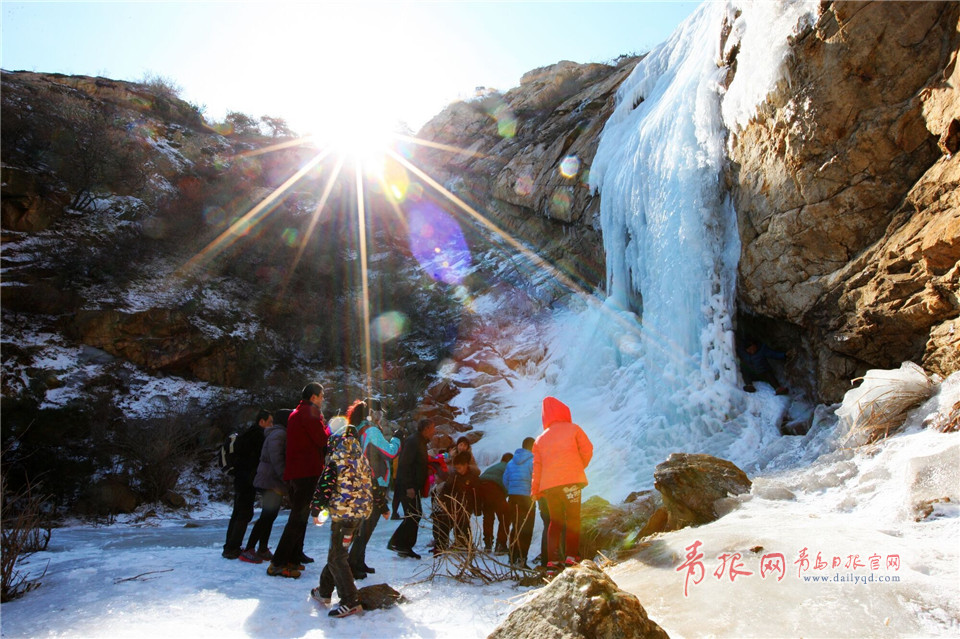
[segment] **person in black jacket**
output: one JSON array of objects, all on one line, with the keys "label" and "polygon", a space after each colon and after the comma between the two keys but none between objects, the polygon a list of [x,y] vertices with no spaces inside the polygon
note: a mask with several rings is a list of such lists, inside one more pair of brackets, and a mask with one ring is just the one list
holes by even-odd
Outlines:
[{"label": "person in black jacket", "polygon": [[420,559],[420,555],[413,550],[417,537],[419,522],[422,516],[421,494],[426,487],[428,471],[428,460],[427,445],[435,433],[435,426],[432,420],[424,418],[419,421],[417,433],[409,437],[402,443],[395,484],[395,490],[400,493],[404,516],[403,520],[397,528],[388,543],[387,548],[398,553],[402,557]]},{"label": "person in black jacket", "polygon": [[273,417],[271,412],[261,409],[258,414],[255,423],[240,434],[235,441],[234,487],[235,491],[233,510],[227,530],[225,543],[223,547],[222,556],[228,559],[237,559],[242,551],[242,545],[247,527],[254,515],[255,488],[253,483],[256,473],[264,440],[264,430],[273,425]]},{"label": "person in black jacket", "polygon": [[462,550],[470,549],[473,543],[470,527],[471,516],[481,514],[480,478],[477,469],[471,465],[472,455],[468,452],[460,452],[455,455],[452,462],[455,471],[450,474],[437,498],[437,507],[433,513],[433,529],[435,545],[433,551],[435,555],[447,550],[450,544],[450,530],[454,533],[454,548]]}]

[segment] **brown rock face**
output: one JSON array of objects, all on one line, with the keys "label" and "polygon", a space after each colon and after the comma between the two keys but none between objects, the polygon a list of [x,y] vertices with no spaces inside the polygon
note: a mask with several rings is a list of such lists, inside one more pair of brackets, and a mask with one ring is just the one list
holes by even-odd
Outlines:
[{"label": "brown rock face", "polygon": [[[586,187],[587,175],[598,145],[600,132],[614,105],[614,92],[638,61],[632,57],[612,66],[600,64],[578,64],[566,61],[526,73],[520,86],[503,95],[492,95],[452,105],[428,123],[417,136],[446,145],[447,149],[426,148],[418,151],[417,159],[439,183],[450,186],[499,227],[535,251],[579,283],[594,286],[602,282],[605,274],[604,257],[598,226],[599,200]],[[575,233],[563,232],[569,225],[577,229]]]},{"label": "brown rock face", "polygon": [[251,357],[256,349],[252,343],[230,338],[212,338],[191,323],[187,315],[174,309],[157,308],[147,311],[130,313],[113,310],[81,311],[76,314],[75,325],[81,341],[89,346],[100,348],[113,355],[124,358],[148,370],[190,374],[201,380],[225,386],[240,386],[264,369],[251,363]]},{"label": "brown rock face", "polygon": [[621,639],[634,638],[665,639],[669,636],[656,623],[649,619],[641,604],[635,596],[619,589],[616,584],[591,561],[584,561],[580,565],[566,569],[525,604],[512,612],[502,624],[490,635],[488,639],[573,639],[578,638],[601,639]]},{"label": "brown rock face", "polygon": [[959,4],[929,2],[823,3],[818,24],[795,40],[789,78],[768,97],[762,113],[743,130],[734,132],[730,139],[731,176],[742,241],[739,292],[742,311],[801,328],[815,372],[815,392],[822,400],[837,401],[849,386],[849,380],[870,368],[895,368],[904,360],[921,361],[931,371],[946,374],[958,369],[957,317],[960,312],[957,262],[960,258],[960,197],[957,188],[960,166],[954,152],[960,101],[957,64]]},{"label": "brown rock face", "polygon": [[746,474],[731,462],[704,454],[673,453],[663,462],[657,466],[654,473],[655,488],[661,493],[668,519],[666,530],[675,530],[691,525],[701,525],[718,519],[719,515],[715,508],[716,501],[732,495],[737,495],[749,492],[752,484]]}]

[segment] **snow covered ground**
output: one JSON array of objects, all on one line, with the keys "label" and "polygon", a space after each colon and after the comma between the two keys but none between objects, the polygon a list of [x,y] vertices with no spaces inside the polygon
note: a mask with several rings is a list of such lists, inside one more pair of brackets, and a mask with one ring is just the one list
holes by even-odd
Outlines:
[{"label": "snow covered ground", "polygon": [[[317,585],[329,542],[329,527],[309,525],[304,550],[315,559],[298,580],[267,576],[265,564],[255,565],[220,557],[230,510],[221,506],[187,520],[171,519],[101,527],[75,526],[55,530],[48,550],[29,558],[29,572],[46,572],[40,587],[18,600],[3,604],[0,633],[3,637],[146,638],[197,637],[305,637],[485,637],[509,612],[512,599],[526,590],[507,585],[469,586],[445,577],[426,582],[432,561],[424,546],[430,537],[429,530],[421,530],[418,547],[424,557],[419,561],[404,559],[386,550],[386,543],[399,522],[382,520],[368,546],[367,563],[378,571],[357,586],[386,583],[403,593],[409,602],[401,606],[342,619],[329,619],[327,609],[309,598],[309,590]],[[271,544],[278,542],[286,516],[285,510],[275,523]]]}]

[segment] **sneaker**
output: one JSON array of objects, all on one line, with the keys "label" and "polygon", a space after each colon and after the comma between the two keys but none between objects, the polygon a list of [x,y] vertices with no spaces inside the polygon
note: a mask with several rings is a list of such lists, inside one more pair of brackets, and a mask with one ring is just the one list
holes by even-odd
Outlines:
[{"label": "sneaker", "polygon": [[315,560],[304,553],[302,551],[299,560],[299,564],[304,564],[313,563]]},{"label": "sneaker", "polygon": [[320,592],[319,587],[313,587],[310,592],[310,597],[316,601],[322,604],[326,605],[330,604],[332,599],[331,596],[323,596]]},{"label": "sneaker", "polygon": [[570,556],[567,556],[564,562],[565,567],[571,567],[576,565],[580,562],[575,558]]},{"label": "sneaker", "polygon": [[273,554],[268,547],[262,550],[258,550],[256,554],[263,560],[268,561],[273,558]]},{"label": "sneaker", "polygon": [[560,570],[560,566],[555,562],[547,562],[546,569],[546,577],[551,579],[557,575]]},{"label": "sneaker", "polygon": [[230,550],[225,549],[222,553],[222,557],[231,560],[239,558],[241,554],[241,549],[228,549]]},{"label": "sneaker", "polygon": [[502,544],[497,544],[497,545],[494,551],[495,555],[506,555],[508,554],[508,550],[506,546]]},{"label": "sneaker", "polygon": [[253,549],[246,549],[239,555],[239,559],[244,562],[250,563],[257,564],[263,563],[264,560],[260,557],[257,554]]},{"label": "sneaker", "polygon": [[287,564],[287,566],[298,571],[302,571],[305,570],[305,565],[302,563],[289,563],[291,564]]},{"label": "sneaker", "polygon": [[278,566],[272,563],[268,567],[266,572],[270,576],[280,576],[288,578],[293,578],[295,579],[300,577],[301,573],[295,566],[290,565]]},{"label": "sneaker", "polygon": [[337,607],[331,610],[327,616],[340,618],[355,614],[361,613],[363,609],[361,604],[359,603],[352,605],[348,605],[341,602]]},{"label": "sneaker", "polygon": [[411,549],[401,549],[397,550],[397,554],[402,557],[416,559],[418,560],[421,559],[421,555],[420,555]]}]

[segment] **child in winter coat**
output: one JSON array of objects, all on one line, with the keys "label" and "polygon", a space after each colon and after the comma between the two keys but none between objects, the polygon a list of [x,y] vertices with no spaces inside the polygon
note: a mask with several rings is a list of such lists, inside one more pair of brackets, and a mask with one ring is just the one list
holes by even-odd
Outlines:
[{"label": "child in winter coat", "polygon": [[454,530],[454,546],[466,549],[472,545],[470,531],[470,515],[480,514],[477,492],[479,481],[479,473],[470,465],[471,455],[466,452],[460,452],[453,459],[454,472],[450,473],[437,498],[437,507],[433,514],[434,554],[438,554],[448,548],[450,530]]},{"label": "child in winter coat", "polygon": [[327,562],[321,574],[319,586],[311,591],[311,596],[322,603],[329,603],[335,585],[340,600],[338,606],[330,611],[329,617],[343,617],[363,611],[348,560],[348,549],[356,532],[363,520],[369,517],[373,509],[372,480],[369,465],[362,453],[355,428],[348,424],[331,438],[329,463],[335,471],[336,479],[332,482],[326,507],[329,512],[331,523],[331,536]]}]

